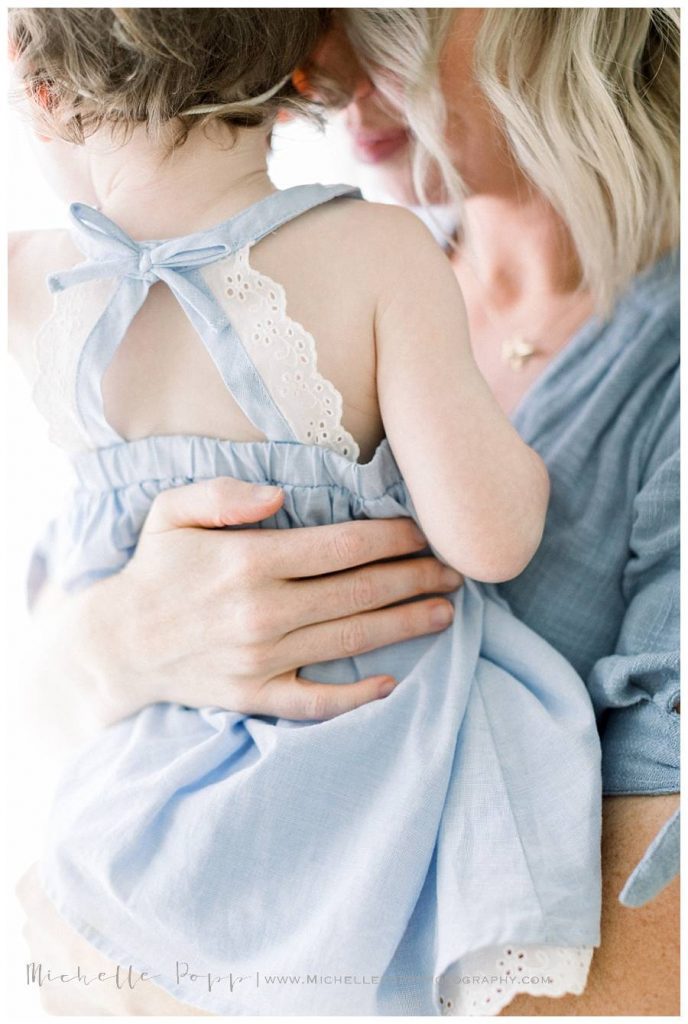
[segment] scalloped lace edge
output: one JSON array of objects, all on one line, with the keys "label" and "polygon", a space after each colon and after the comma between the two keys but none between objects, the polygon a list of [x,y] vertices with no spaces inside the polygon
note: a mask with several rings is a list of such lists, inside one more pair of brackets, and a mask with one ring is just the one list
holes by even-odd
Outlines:
[{"label": "scalloped lace edge", "polygon": [[288,314],[286,293],[281,285],[251,266],[249,257],[250,245],[226,258],[203,269],[204,276],[224,308],[242,343],[261,376],[268,391],[300,442],[331,448],[354,462],[360,455],[358,443],[342,425],[343,400],[340,392],[317,370],[317,352],[315,340],[311,334]]},{"label": "scalloped lace edge", "polygon": [[[288,315],[284,287],[250,266],[248,246],[225,259],[203,269],[206,276],[261,376],[268,391],[300,442],[330,448],[354,462],[360,457],[359,445],[342,424],[343,399],[336,387],[318,371],[315,339],[304,327]],[[78,364],[88,333],[87,312],[97,319],[106,304],[95,301],[92,293],[94,281],[55,294],[52,313],[33,338],[36,377],[33,388],[33,401],[48,423],[50,440],[73,455],[96,447],[82,423],[78,408],[76,391]]]},{"label": "scalloped lace edge", "polygon": [[484,948],[466,956],[443,975],[438,984],[438,998],[441,1015],[450,1016],[498,1015],[517,995],[559,997],[567,994],[580,995],[585,989],[594,947],[566,947],[509,944]]}]

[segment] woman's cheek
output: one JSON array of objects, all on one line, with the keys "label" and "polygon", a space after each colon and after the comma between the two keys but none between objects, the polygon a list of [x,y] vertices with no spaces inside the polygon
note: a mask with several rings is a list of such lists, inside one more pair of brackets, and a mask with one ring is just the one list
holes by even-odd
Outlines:
[{"label": "woman's cheek", "polygon": [[444,99],[447,113],[445,143],[452,162],[462,180],[468,194],[487,194],[510,195],[522,184],[523,176],[514,159],[496,113],[481,89],[473,73],[475,44],[483,13],[478,9],[462,9],[457,12],[442,53],[440,68],[440,86]]}]

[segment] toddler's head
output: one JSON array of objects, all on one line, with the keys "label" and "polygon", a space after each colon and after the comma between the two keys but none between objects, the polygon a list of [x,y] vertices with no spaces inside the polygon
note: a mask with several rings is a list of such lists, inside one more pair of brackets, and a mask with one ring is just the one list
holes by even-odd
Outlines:
[{"label": "toddler's head", "polygon": [[327,9],[231,8],[71,8],[21,8],[10,11],[10,49],[16,62],[16,71],[42,124],[53,134],[78,144],[100,129],[108,129],[115,139],[125,141],[135,128],[144,124],[151,139],[173,145],[182,143],[193,126],[215,120],[237,128],[269,125],[281,109],[305,112],[314,109],[293,82],[294,73],[307,59],[328,24]]}]

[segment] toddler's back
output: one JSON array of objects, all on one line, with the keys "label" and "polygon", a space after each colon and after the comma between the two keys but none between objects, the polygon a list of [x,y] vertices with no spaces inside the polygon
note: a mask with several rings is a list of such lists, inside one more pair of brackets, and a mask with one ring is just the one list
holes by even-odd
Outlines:
[{"label": "toddler's back", "polygon": [[[228,226],[246,221],[245,243],[218,259],[215,253],[190,270],[178,256],[182,276],[197,283],[220,318],[224,315],[297,440],[333,448],[353,460],[368,460],[383,435],[376,388],[375,319],[388,224],[401,212],[372,206],[352,197],[350,191],[306,186],[273,194],[227,220]],[[78,363],[79,389],[89,374],[102,380],[102,416],[118,438],[132,440],[154,435],[191,434],[237,441],[264,440],[266,435],[244,412],[230,389],[222,363],[232,359],[229,341],[218,334],[216,348],[201,341],[214,333],[190,318],[162,273],[143,281],[147,295],[127,327],[123,323],[141,297],[112,299],[127,273],[91,274],[79,282],[73,271],[84,259],[104,262],[117,258],[119,226],[82,206],[73,240],[67,232],[40,233],[31,243],[30,274],[37,286],[27,310],[27,333],[37,330],[39,373],[45,377],[45,388],[38,386],[38,399],[53,424],[53,432],[67,448],[79,448],[75,437],[60,436],[60,425],[55,426],[56,383],[69,381]],[[202,250],[226,236],[222,225],[198,232],[194,245]],[[85,359],[82,347],[105,309],[95,354]],[[52,274],[58,291],[52,311],[42,279]],[[266,215],[276,224],[275,229],[261,236]],[[127,224],[129,239],[141,236],[133,224]]]}]

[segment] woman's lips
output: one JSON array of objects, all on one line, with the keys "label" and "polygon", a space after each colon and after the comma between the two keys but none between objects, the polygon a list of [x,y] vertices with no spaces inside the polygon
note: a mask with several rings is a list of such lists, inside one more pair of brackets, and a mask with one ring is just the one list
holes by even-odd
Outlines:
[{"label": "woman's lips", "polygon": [[400,129],[393,132],[377,133],[353,132],[352,137],[353,146],[357,156],[361,161],[371,164],[379,163],[388,159],[405,146],[408,141],[408,132],[404,129]]}]

